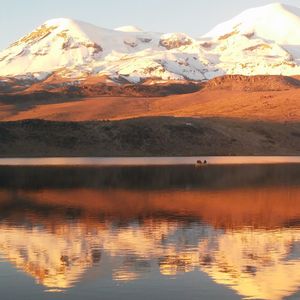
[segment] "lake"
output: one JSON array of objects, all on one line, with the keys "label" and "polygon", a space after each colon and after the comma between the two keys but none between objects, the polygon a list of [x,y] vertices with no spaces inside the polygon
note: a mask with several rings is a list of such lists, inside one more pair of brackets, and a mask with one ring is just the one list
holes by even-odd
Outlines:
[{"label": "lake", "polygon": [[76,159],[16,160],[0,160],[0,254],[0,281],[1,299],[176,299],[300,299],[300,163],[300,158],[278,158],[262,158],[256,161],[234,158],[223,161],[219,158],[208,158],[209,165],[199,168],[194,167],[195,158],[143,159],[134,163],[132,159],[102,160],[90,158],[88,162],[80,158]]}]

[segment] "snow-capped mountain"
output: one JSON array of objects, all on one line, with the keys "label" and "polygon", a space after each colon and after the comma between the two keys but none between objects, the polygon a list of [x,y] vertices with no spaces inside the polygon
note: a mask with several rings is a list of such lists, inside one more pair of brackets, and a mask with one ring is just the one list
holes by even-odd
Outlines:
[{"label": "snow-capped mountain", "polygon": [[201,38],[193,38],[183,33],[173,33],[165,34],[161,33],[145,32],[135,26],[124,26],[113,30],[100,28],[84,22],[67,19],[56,19],[48,21],[26,36],[22,38],[0,53],[0,76],[12,77],[19,76],[33,77],[37,79],[43,79],[54,73],[62,77],[71,78],[85,78],[91,75],[105,76],[110,79],[116,81],[123,80],[135,83],[141,82],[145,79],[160,80],[181,80],[185,79],[198,81],[210,79],[220,75],[229,74],[255,75],[260,74],[300,75],[300,9],[277,3],[257,8],[250,9],[229,21],[219,25]]},{"label": "snow-capped mountain", "polygon": [[252,35],[254,34],[258,37],[283,45],[295,45],[300,44],[300,33],[298,29],[300,25],[300,8],[290,6],[278,3],[273,4],[247,10],[231,20],[220,24],[205,35],[208,37],[220,37],[229,33],[238,33],[246,35]]}]

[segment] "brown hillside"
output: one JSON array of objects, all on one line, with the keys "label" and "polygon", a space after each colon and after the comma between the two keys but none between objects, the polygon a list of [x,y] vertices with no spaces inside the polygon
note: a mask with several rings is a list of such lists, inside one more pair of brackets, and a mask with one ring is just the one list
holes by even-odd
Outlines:
[{"label": "brown hillside", "polygon": [[[39,119],[63,121],[116,120],[140,117],[159,116],[194,117],[215,117],[254,120],[265,120],[282,122],[291,121],[300,121],[300,79],[281,76],[258,76],[248,77],[236,75],[234,76],[225,76],[214,79],[203,85],[192,83],[166,83],[152,84],[148,82],[141,85],[119,85],[115,83],[104,83],[102,78],[89,78],[76,87],[60,82],[61,79],[48,79],[42,83],[36,83],[25,91],[12,94],[0,94],[0,120],[5,121],[10,120]],[[51,82],[53,88],[48,90]],[[43,90],[46,85],[47,89]]]},{"label": "brown hillside", "polygon": [[269,76],[263,75],[252,76],[232,75],[227,75],[211,79],[213,80],[208,81],[205,88],[208,90],[222,89],[238,91],[252,91],[250,92],[259,91],[276,91],[289,90],[295,88],[300,88],[300,79],[284,76],[277,76],[273,75]]}]

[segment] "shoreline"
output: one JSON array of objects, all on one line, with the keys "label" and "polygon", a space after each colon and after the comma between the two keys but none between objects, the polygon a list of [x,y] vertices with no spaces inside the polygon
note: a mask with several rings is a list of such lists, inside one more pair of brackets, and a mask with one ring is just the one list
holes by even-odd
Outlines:
[{"label": "shoreline", "polygon": [[198,160],[207,160],[208,164],[204,167],[211,165],[213,166],[222,165],[248,165],[293,164],[300,164],[300,156],[191,156],[189,157],[42,157],[4,158],[0,158],[0,166],[93,166],[97,167],[106,166],[164,166],[195,165]]}]

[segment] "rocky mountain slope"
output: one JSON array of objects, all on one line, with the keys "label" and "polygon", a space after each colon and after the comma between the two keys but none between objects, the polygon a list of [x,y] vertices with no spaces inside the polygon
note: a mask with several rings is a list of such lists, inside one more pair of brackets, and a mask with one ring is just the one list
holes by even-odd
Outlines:
[{"label": "rocky mountain slope", "polygon": [[26,83],[47,80],[49,86],[55,78],[57,85],[74,86],[89,77],[99,77],[105,82],[128,83],[142,83],[146,81],[150,84],[156,82],[177,80],[203,81],[227,74],[256,75],[300,75],[300,9],[276,3],[248,10],[229,21],[219,25],[204,36],[197,38],[193,38],[183,33],[171,33],[167,34],[150,32],[145,32],[133,26],[126,26],[113,30],[101,28],[84,22],[67,19],[56,19],[48,21],[0,53],[0,84],[9,89],[10,81],[26,79]]}]

